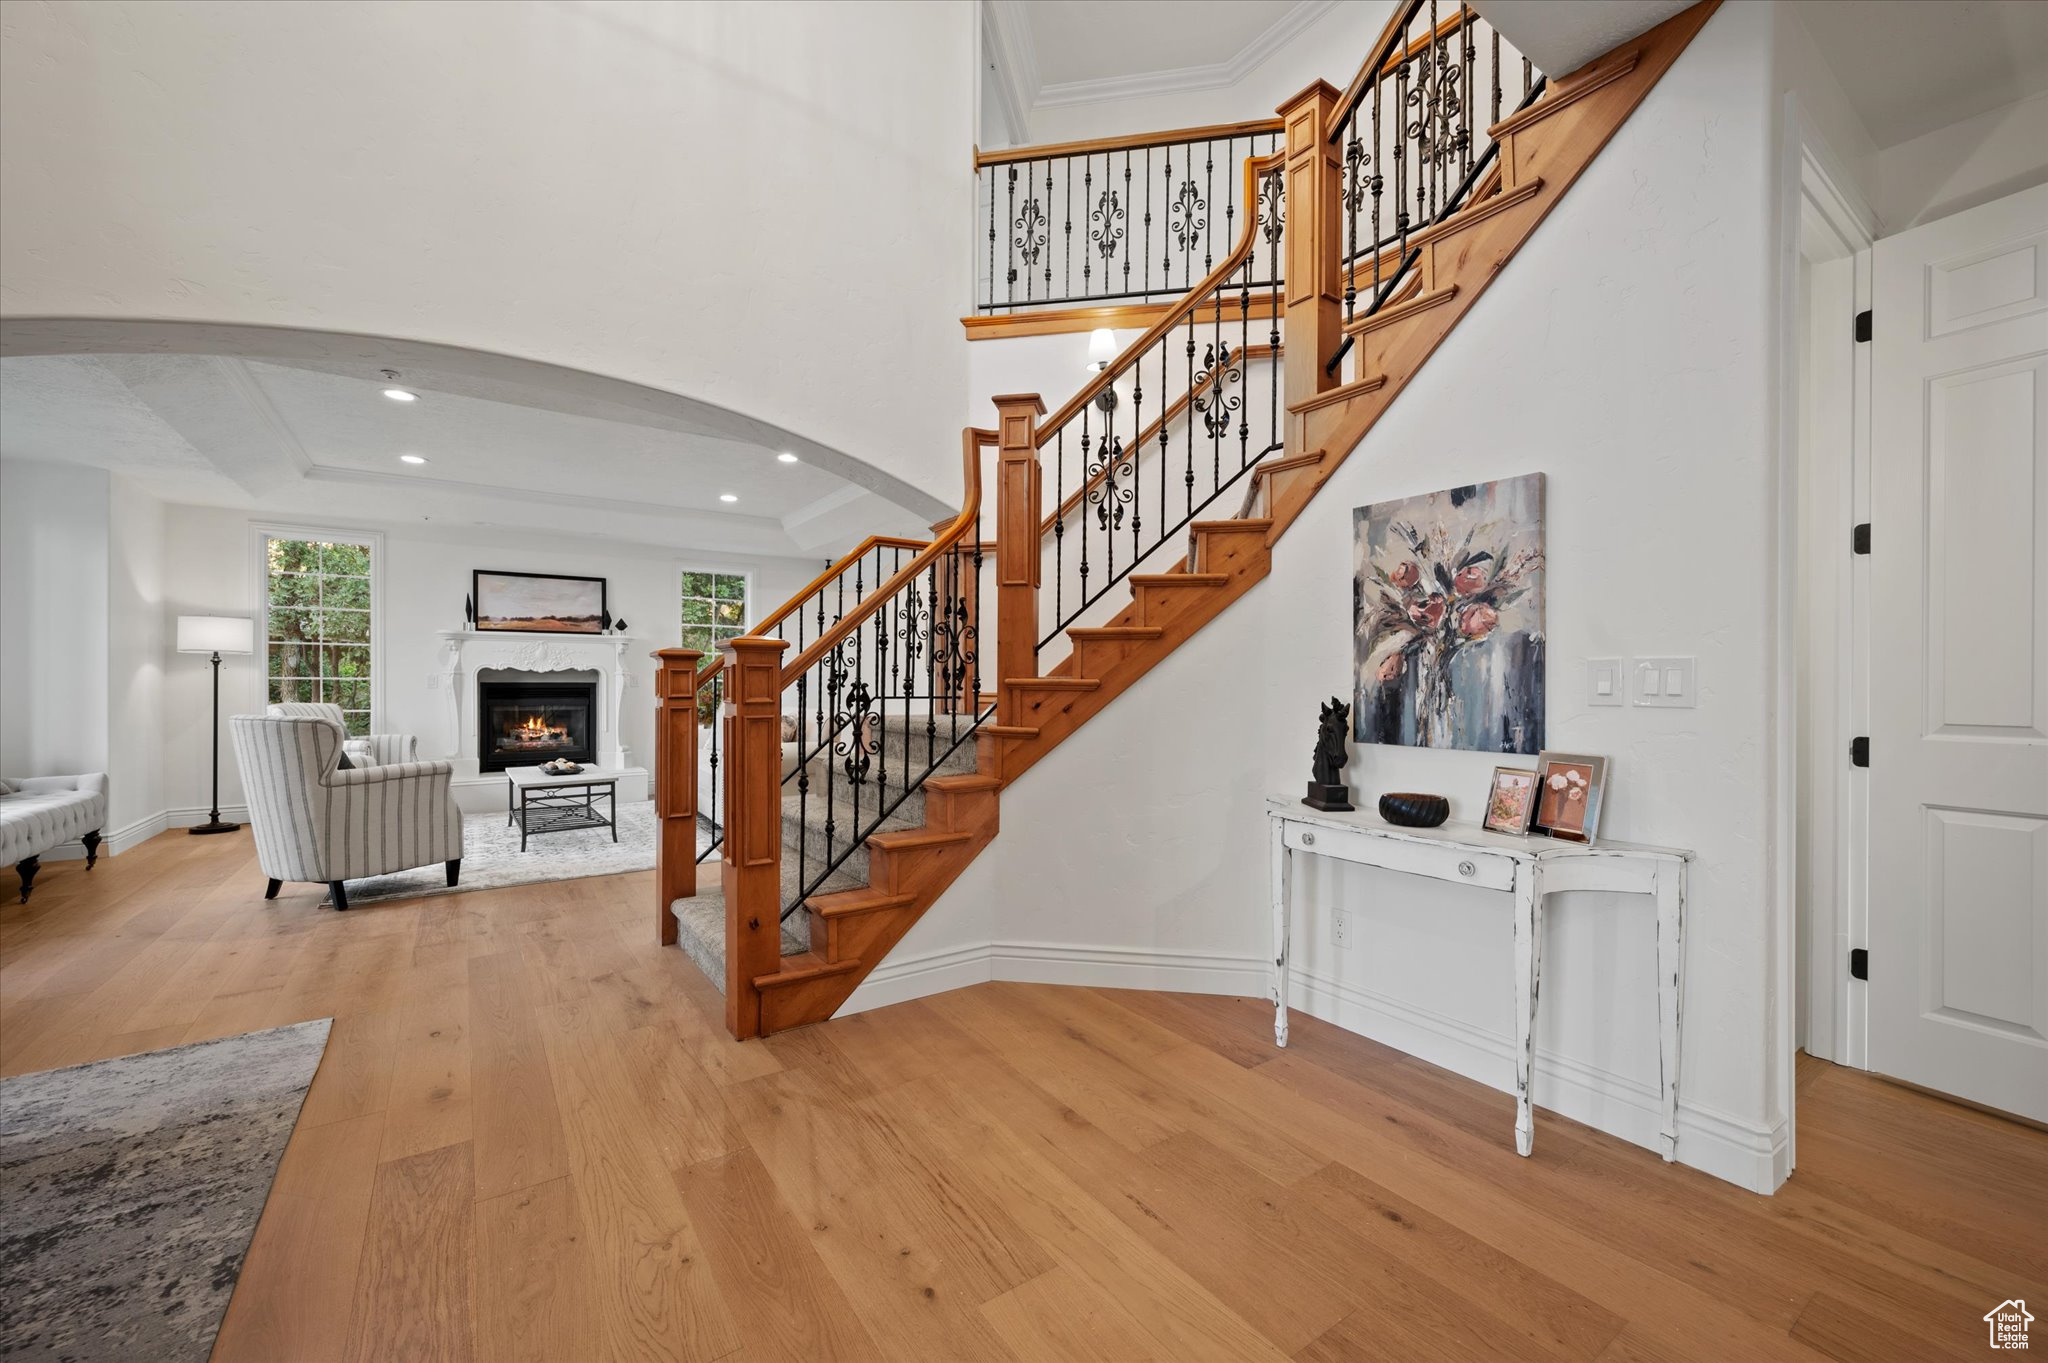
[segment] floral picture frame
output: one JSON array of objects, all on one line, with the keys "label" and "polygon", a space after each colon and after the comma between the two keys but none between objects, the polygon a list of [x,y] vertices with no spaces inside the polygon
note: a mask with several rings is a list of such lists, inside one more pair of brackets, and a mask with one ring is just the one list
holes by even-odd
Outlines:
[{"label": "floral picture frame", "polygon": [[1607,775],[1607,761],[1605,757],[1545,751],[1540,755],[1537,772],[1538,788],[1532,826],[1534,831],[1562,840],[1589,843],[1595,839]]},{"label": "floral picture frame", "polygon": [[1536,769],[1499,766],[1494,768],[1482,824],[1487,831],[1513,835],[1527,835],[1534,814],[1539,787]]}]

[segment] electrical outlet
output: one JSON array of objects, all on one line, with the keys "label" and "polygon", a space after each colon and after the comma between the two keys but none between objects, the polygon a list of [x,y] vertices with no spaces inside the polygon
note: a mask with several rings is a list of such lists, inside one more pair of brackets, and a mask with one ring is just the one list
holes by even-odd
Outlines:
[{"label": "electrical outlet", "polygon": [[1350,946],[1351,934],[1351,926],[1349,913],[1342,909],[1336,909],[1332,917],[1332,941],[1337,947],[1344,948]]}]

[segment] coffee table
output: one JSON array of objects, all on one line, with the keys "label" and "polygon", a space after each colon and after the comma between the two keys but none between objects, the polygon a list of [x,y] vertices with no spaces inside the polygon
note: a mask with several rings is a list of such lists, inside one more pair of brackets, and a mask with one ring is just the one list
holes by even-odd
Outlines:
[{"label": "coffee table", "polygon": [[[580,772],[570,775],[549,775],[538,766],[506,768],[508,787],[508,826],[517,825],[521,833],[521,852],[527,850],[528,836],[593,828],[610,828],[613,843],[618,841],[616,822],[616,788],[619,772],[586,764]],[[607,802],[607,812],[600,812],[596,806],[600,799]]]}]

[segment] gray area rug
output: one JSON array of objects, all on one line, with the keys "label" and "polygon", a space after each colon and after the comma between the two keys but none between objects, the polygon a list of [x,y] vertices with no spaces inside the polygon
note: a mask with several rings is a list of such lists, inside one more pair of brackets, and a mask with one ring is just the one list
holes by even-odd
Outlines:
[{"label": "gray area rug", "polygon": [[652,800],[619,805],[617,843],[608,828],[597,828],[531,835],[522,853],[518,828],[508,825],[504,811],[463,816],[464,849],[459,886],[448,888],[441,864],[347,882],[350,906],[382,900],[410,898],[648,870],[655,866],[656,818]]},{"label": "gray area rug", "polygon": [[260,1032],[0,1080],[0,1357],[46,1363],[203,1362],[209,1354],[282,1154],[326,1046],[331,1020],[323,1019]]}]

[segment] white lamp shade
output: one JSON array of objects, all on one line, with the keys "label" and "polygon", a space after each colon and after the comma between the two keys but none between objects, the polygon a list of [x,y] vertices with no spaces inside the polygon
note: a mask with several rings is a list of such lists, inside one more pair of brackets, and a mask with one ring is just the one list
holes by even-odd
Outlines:
[{"label": "white lamp shade", "polygon": [[177,620],[176,651],[183,653],[212,654],[250,654],[253,650],[253,634],[252,621],[245,617],[201,616],[179,616]]},{"label": "white lamp shade", "polygon": [[1098,328],[1091,332],[1088,347],[1088,366],[1091,371],[1099,372],[1107,367],[1117,356],[1118,348],[1114,332],[1107,328]]}]

